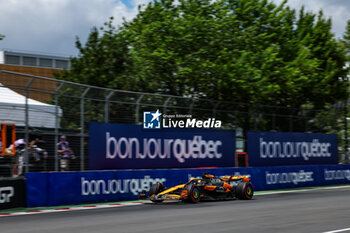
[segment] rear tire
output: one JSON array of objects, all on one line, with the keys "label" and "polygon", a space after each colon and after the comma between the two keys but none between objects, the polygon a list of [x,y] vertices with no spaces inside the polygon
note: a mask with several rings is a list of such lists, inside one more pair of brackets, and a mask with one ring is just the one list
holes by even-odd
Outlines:
[{"label": "rear tire", "polygon": [[185,188],[188,192],[188,198],[184,201],[191,203],[196,203],[200,201],[200,191],[199,187],[195,184],[190,184],[185,187]]},{"label": "rear tire", "polygon": [[235,193],[236,198],[240,199],[241,200],[248,200],[252,199],[254,193],[254,189],[251,183],[249,182],[241,182],[236,186]]}]

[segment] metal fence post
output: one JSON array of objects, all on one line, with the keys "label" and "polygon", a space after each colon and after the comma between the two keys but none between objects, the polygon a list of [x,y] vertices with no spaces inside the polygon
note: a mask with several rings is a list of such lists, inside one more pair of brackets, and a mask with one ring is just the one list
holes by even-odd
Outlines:
[{"label": "metal fence post", "polygon": [[347,156],[348,148],[348,127],[347,116],[348,112],[347,107],[347,101],[344,107],[344,134],[345,132],[344,137],[344,141],[345,147],[344,145],[345,149],[344,147],[345,150],[344,151],[346,156]]},{"label": "metal fence post", "polygon": [[254,117],[254,130],[257,130],[258,124],[258,117],[256,112],[253,112],[252,114]]},{"label": "metal fence post", "polygon": [[192,101],[189,107],[189,115],[192,115],[193,110],[193,106],[196,100],[194,99],[192,99]]},{"label": "metal fence post", "polygon": [[25,87],[25,147],[26,145],[25,154],[25,161],[26,167],[25,165],[25,170],[26,174],[29,170],[29,166],[28,168],[29,162],[28,154],[29,132],[29,110],[28,106],[29,90],[28,90],[30,86],[34,80],[34,78],[31,78],[28,82]]},{"label": "metal fence post", "polygon": [[84,120],[85,122],[84,113],[84,100],[86,95],[90,89],[90,87],[89,87],[85,89],[80,98],[81,98],[81,105],[80,103],[81,110],[80,108],[81,112],[80,117],[81,117],[80,122],[81,131],[80,136],[80,155],[81,159],[80,164],[80,170],[83,171],[85,170],[84,161],[85,163],[84,145]]},{"label": "metal fence post", "polygon": [[304,131],[307,132],[308,132],[308,119],[309,118],[305,117],[304,124]]},{"label": "metal fence post", "polygon": [[213,118],[217,117],[216,116],[217,109],[218,105],[222,102],[221,101],[217,101],[213,109],[212,115],[213,113]]},{"label": "metal fence post", "polygon": [[64,84],[65,83],[60,83],[60,85],[56,89],[54,93],[55,97],[55,136],[54,140],[55,146],[54,145],[55,151],[54,150],[55,162],[55,171],[58,171],[59,169],[59,164],[58,147],[58,138],[59,118],[59,114],[58,109],[59,111],[58,100],[59,92],[63,86]]},{"label": "metal fence post", "polygon": [[110,99],[113,95],[115,93],[114,91],[110,91],[105,100],[105,123],[108,123],[109,121],[109,103]]},{"label": "metal fence post", "polygon": [[165,101],[163,105],[163,114],[166,114],[167,110],[167,106],[169,101],[170,101],[171,97],[168,97]]},{"label": "metal fence post", "polygon": [[140,95],[136,102],[136,116],[135,123],[138,124],[139,122],[139,106],[141,101],[144,96],[143,94],[141,95]]}]

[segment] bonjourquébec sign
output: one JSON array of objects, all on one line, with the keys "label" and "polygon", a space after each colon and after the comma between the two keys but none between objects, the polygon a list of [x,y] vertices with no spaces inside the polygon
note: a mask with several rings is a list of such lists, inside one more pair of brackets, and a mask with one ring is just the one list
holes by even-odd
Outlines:
[{"label": "bonjourqu\u00e9bec sign", "polygon": [[91,122],[89,125],[89,167],[94,170],[111,169],[139,169],[162,168],[183,168],[206,167],[234,167],[235,143],[235,131],[231,130],[201,129],[189,129],[181,128],[153,130],[145,129],[138,125],[95,123]]},{"label": "bonjourqu\u00e9bec sign", "polygon": [[248,145],[249,166],[271,166],[290,165],[333,164],[337,164],[338,160],[337,139],[337,134],[300,133],[286,132],[268,132],[248,131],[247,137]]}]

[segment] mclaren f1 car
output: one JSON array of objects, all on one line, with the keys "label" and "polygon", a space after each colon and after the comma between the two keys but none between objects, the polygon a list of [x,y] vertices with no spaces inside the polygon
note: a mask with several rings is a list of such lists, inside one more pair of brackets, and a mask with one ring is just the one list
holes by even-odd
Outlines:
[{"label": "mclaren f1 car", "polygon": [[178,185],[167,189],[160,183],[153,184],[148,193],[148,198],[146,190],[143,190],[138,199],[148,199],[156,203],[166,200],[178,200],[186,202],[195,203],[207,200],[219,200],[236,199],[249,200],[253,198],[254,188],[250,181],[250,177],[248,175],[238,176],[231,175],[227,176],[216,177],[212,175],[205,174],[200,178],[192,178],[185,184]]}]

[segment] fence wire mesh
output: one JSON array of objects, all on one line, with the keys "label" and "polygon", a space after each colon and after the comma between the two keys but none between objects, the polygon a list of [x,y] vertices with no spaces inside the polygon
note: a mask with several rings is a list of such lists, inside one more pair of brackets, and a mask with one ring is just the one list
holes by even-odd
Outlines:
[{"label": "fence wire mesh", "polygon": [[[58,150],[61,135],[65,135],[74,154],[73,159],[69,160],[69,171],[88,170],[88,122],[95,122],[134,124],[142,124],[143,111],[154,111],[158,109],[164,114],[189,114],[194,118],[201,119],[214,118],[222,121],[224,129],[234,129],[238,132],[243,132],[242,141],[247,130],[328,133],[338,133],[342,161],[347,157],[343,155],[348,149],[347,122],[347,106],[346,102],[340,102],[323,111],[312,109],[309,105],[299,109],[278,106],[256,105],[245,103],[219,101],[204,99],[118,90],[85,85],[71,82],[7,71],[0,71],[0,123],[9,123],[16,124],[16,139],[21,139],[25,142],[22,148],[18,146],[16,156],[0,156],[0,177],[23,175],[27,171],[61,171],[64,160]],[[244,143],[241,143],[238,149],[244,151]],[[1,145],[6,147],[11,145]]]}]

